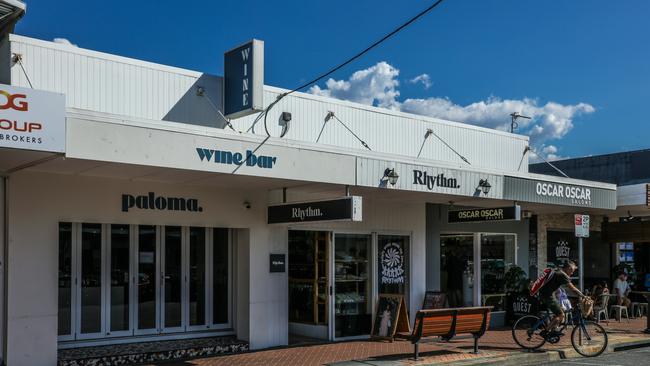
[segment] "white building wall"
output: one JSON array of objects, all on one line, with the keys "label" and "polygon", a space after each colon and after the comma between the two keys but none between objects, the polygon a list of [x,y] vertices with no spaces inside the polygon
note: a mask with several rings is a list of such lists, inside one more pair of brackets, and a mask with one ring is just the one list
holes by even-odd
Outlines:
[{"label": "white building wall", "polygon": [[[281,232],[270,232],[265,223],[266,191],[240,190],[230,189],[219,194],[219,190],[209,187],[187,186],[29,172],[23,171],[10,177],[10,188],[8,329],[8,365],[52,365],[56,363],[57,345],[57,325],[58,221],[170,225],[189,225],[213,227],[249,228],[235,231],[244,236],[250,234],[250,253],[247,258],[248,246],[244,245],[237,266],[241,273],[245,271],[249,275],[238,278],[235,297],[240,302],[235,317],[243,324],[236,324],[236,328],[253,349],[288,344],[288,281],[286,273],[268,276],[268,254],[277,251],[286,253],[286,243]],[[160,195],[197,198],[204,211],[200,213],[145,210],[135,210],[125,213],[121,211],[121,193],[144,194],[150,191]],[[241,204],[247,199],[253,207],[247,211]]]},{"label": "white building wall", "polygon": [[[22,55],[25,69],[35,88],[64,93],[69,107],[138,118],[189,123],[224,129],[224,123],[215,108],[222,109],[221,77],[87,50],[76,47],[11,35],[11,51]],[[324,120],[330,110],[367,143],[373,151],[410,157],[417,155],[427,129],[431,129],[447,143],[469,160],[472,166],[503,171],[528,171],[528,156],[522,157],[528,138],[499,131],[357,104],[303,93],[294,93],[280,101],[268,114],[267,125],[272,136],[279,136],[283,127],[279,117],[283,111],[293,113],[285,139],[315,143],[321,131],[319,143],[362,150],[366,150],[336,119]],[[432,134],[425,144],[421,156],[422,160],[443,161],[465,167],[469,166]],[[253,126],[256,114],[232,121],[236,130],[267,136],[262,120]],[[11,68],[11,85],[28,87],[27,79],[18,65]],[[265,105],[271,103],[285,90],[267,86],[265,90]],[[206,96],[196,96],[197,86],[205,87]]]}]

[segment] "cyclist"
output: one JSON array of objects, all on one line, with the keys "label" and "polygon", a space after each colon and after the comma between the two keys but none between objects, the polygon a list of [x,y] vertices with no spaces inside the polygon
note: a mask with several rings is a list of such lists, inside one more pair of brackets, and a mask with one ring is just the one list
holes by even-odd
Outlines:
[{"label": "cyclist", "polygon": [[539,294],[540,302],[554,314],[554,317],[545,330],[540,333],[541,337],[551,336],[551,337],[564,335],[560,331],[556,330],[557,326],[561,324],[565,318],[565,314],[558,300],[554,294],[561,286],[566,286],[581,298],[585,297],[571,282],[570,278],[571,276],[577,268],[576,263],[569,261],[564,264],[560,270],[556,270],[554,274],[550,278],[539,290]]}]

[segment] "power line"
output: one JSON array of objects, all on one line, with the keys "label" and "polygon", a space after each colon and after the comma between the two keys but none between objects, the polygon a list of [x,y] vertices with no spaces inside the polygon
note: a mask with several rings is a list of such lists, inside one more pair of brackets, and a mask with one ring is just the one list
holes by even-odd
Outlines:
[{"label": "power line", "polygon": [[281,99],[295,92],[303,89],[314,84],[349,64],[362,56],[377,46],[402,30],[438,6],[444,0],[437,0],[431,5],[414,16],[407,21],[372,44],[353,56],[337,66],[324,73],[312,80],[296,88],[281,94],[263,111],[264,117],[264,124],[265,130],[268,136],[270,135],[267,125],[267,114]]}]

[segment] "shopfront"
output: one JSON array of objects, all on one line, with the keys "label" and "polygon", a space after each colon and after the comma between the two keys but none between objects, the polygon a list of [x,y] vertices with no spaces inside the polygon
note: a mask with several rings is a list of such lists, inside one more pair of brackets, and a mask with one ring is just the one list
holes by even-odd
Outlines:
[{"label": "shopfront", "polygon": [[[224,130],[220,110],[223,78],[11,35],[6,45],[26,54],[26,72],[62,61],[60,80],[77,80],[79,68],[68,60],[107,63],[92,80],[82,78],[83,88],[74,83],[54,82],[54,89],[66,92],[66,103],[57,93],[58,126],[48,141],[57,146],[50,151],[18,146],[2,146],[4,236],[4,318],[6,363],[13,365],[53,365],[60,349],[150,341],[233,336],[255,349],[288,345],[291,336],[335,340],[369,337],[379,294],[402,295],[411,318],[421,307],[427,290],[447,292],[450,306],[494,305],[496,323],[503,305],[505,273],[515,265],[527,270],[530,260],[530,217],[501,217],[495,208],[566,210],[610,208],[611,204],[597,205],[601,191],[613,191],[614,187],[577,186],[567,190],[570,202],[540,201],[527,194],[510,194],[504,181],[521,163],[521,153],[529,142],[526,137],[297,93],[283,99],[269,117],[268,129],[274,135],[256,134],[254,115],[233,122],[242,133]],[[334,110],[376,150],[368,151],[337,125],[323,125]],[[497,218],[480,222],[450,221],[449,211],[478,208]],[[464,162],[446,146],[425,141],[433,129],[464,155]],[[144,88],[141,78],[114,78],[126,72],[155,74]],[[116,102],[96,104],[84,93],[114,95]],[[287,215],[273,216],[272,207],[296,205]],[[334,201],[344,202],[344,209],[332,214],[325,209]],[[561,194],[548,185],[539,189],[541,196]],[[267,87],[267,102],[284,91]],[[18,69],[11,69],[12,82],[23,83]],[[175,87],[156,84],[157,80],[178,80]],[[300,123],[290,129],[291,112]],[[37,98],[30,101],[30,110],[37,110]],[[122,89],[134,92],[124,100]],[[110,80],[99,87],[93,80]],[[36,78],[35,85],[50,85]]]},{"label": "shopfront", "polygon": [[289,309],[290,331],[293,336],[336,340],[360,337],[367,337],[370,333],[375,300],[379,294],[396,294],[404,296],[408,307],[410,302],[409,293],[409,282],[410,272],[409,261],[410,235],[376,233],[316,231],[293,228],[289,232]]}]

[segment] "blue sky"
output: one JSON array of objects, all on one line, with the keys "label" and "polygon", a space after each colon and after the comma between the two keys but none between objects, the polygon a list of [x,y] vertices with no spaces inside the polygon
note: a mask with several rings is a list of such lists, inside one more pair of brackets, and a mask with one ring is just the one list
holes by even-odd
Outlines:
[{"label": "blue sky", "polygon": [[[519,132],[530,134],[537,150],[551,157],[581,156],[650,147],[650,118],[645,112],[650,96],[650,1],[559,0],[547,1],[517,0],[484,1],[476,0],[446,0],[431,13],[358,61],[333,75],[330,83],[322,82],[311,92],[501,129],[509,123],[509,113],[516,111],[533,115],[534,120],[524,123]],[[64,38],[81,47],[222,75],[224,51],[254,37],[266,41],[266,84],[292,88],[344,60],[428,5],[430,1],[249,1],[123,1],[29,0],[27,14],[17,26],[16,33],[46,40]]]}]

